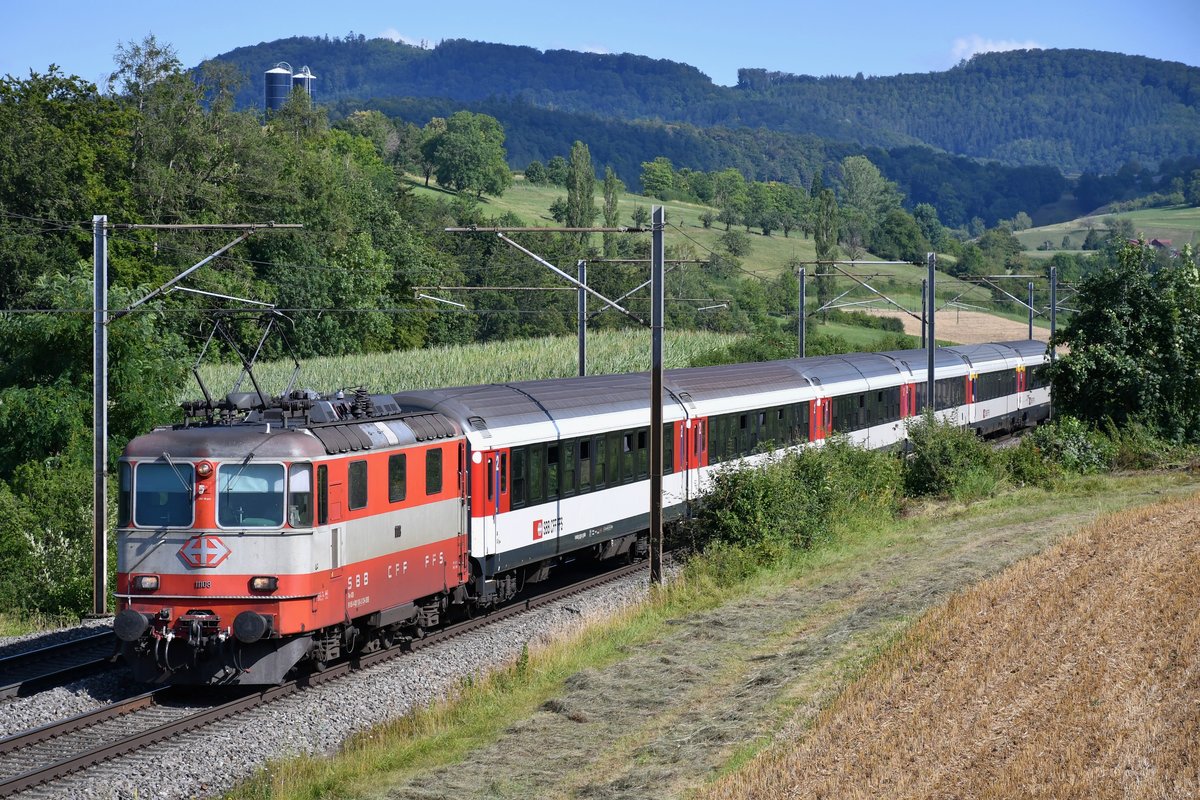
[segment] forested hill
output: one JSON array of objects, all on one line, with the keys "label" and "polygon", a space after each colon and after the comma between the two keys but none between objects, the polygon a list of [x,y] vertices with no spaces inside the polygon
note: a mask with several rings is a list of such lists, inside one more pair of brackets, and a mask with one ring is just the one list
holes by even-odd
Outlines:
[{"label": "forested hill", "polygon": [[699,126],[760,127],[888,148],[920,143],[954,153],[1011,164],[1046,164],[1067,171],[1113,172],[1131,158],[1150,164],[1200,151],[1200,69],[1173,62],[1087,50],[1041,50],[983,54],[944,72],[863,78],[797,76],[745,68],[736,87],[720,87],[692,66],[627,54],[605,55],[453,40],[428,50],[380,39],[298,37],[236,49],[216,59],[233,63],[250,78],[238,101],[247,107],[261,103],[263,72],[278,61],[309,65],[316,74],[319,100],[438,97],[465,102],[510,99],[538,107],[627,119],[653,119]]}]

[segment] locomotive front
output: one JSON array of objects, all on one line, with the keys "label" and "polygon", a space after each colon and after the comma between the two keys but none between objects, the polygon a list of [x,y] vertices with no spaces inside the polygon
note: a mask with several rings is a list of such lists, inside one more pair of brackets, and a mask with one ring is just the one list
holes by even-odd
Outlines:
[{"label": "locomotive front", "polygon": [[119,464],[117,615],[113,626],[137,680],[197,683],[276,683],[312,649],[311,632],[327,623],[318,612],[330,589],[321,578],[329,547],[321,548],[314,522],[314,460],[326,453],[320,443],[306,432],[266,423],[162,428],[132,440]]}]

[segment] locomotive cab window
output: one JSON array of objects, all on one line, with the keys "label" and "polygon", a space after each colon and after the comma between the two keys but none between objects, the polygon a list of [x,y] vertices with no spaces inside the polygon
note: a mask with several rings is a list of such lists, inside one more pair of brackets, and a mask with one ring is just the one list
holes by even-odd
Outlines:
[{"label": "locomotive cab window", "polygon": [[129,526],[130,520],[132,493],[132,472],[130,464],[123,462],[119,464],[118,473],[119,494],[118,507],[118,527]]},{"label": "locomotive cab window", "polygon": [[390,503],[397,503],[405,500],[407,487],[406,485],[407,475],[406,462],[407,458],[406,454],[394,454],[389,457],[388,464],[388,491]]},{"label": "locomotive cab window", "polygon": [[312,465],[304,462],[290,465],[289,472],[288,517],[289,524],[293,527],[307,527],[312,525],[313,517],[313,504]]},{"label": "locomotive cab window", "polygon": [[190,464],[147,463],[136,466],[134,501],[135,524],[145,527],[186,527],[191,525],[193,520],[193,472]]},{"label": "locomotive cab window", "polygon": [[218,473],[218,525],[225,528],[252,527],[259,528],[282,527],[284,520],[285,487],[284,482],[284,467],[280,464],[233,464],[220,467]]},{"label": "locomotive cab window", "polygon": [[328,490],[328,467],[325,465],[319,465],[317,472],[318,506],[318,524],[323,525],[327,524],[328,520],[329,493]]},{"label": "locomotive cab window", "polygon": [[350,510],[358,510],[366,507],[368,503],[368,466],[366,460],[360,460],[349,463],[349,474],[348,505]]},{"label": "locomotive cab window", "polygon": [[439,494],[442,490],[443,483],[442,474],[442,464],[443,456],[441,448],[434,448],[427,451],[425,460],[426,474],[426,496]]}]

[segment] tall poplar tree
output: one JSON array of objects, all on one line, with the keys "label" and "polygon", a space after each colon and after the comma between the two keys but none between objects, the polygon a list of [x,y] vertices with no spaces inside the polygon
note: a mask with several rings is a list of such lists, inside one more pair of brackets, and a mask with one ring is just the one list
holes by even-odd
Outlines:
[{"label": "tall poplar tree", "polygon": [[[566,225],[570,227],[590,227],[598,214],[594,197],[596,181],[588,146],[577,139],[572,146],[568,164],[567,202]],[[585,233],[580,235],[580,242],[585,244],[589,235]]]},{"label": "tall poplar tree", "polygon": [[[822,188],[816,202],[816,211],[814,223],[814,237],[817,259],[820,263],[836,259],[839,222],[839,211],[837,202],[832,189]],[[833,292],[832,266],[827,264],[817,264],[817,281],[818,303],[822,307],[832,300]],[[823,312],[822,318],[827,319],[827,312]]]},{"label": "tall poplar tree", "polygon": [[[619,198],[625,187],[610,166],[606,166],[603,184],[603,218],[605,227],[612,228],[619,226]],[[616,233],[603,233],[603,240],[604,257],[613,259],[617,254]]]}]

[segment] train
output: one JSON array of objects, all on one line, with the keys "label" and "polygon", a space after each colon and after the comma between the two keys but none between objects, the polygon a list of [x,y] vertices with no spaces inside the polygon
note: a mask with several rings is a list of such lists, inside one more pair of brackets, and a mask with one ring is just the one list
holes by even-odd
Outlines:
[{"label": "train", "polygon": [[[130,441],[119,462],[117,613],[113,623],[122,656],[142,682],[212,685],[271,685],[303,670],[320,670],[341,657],[407,642],[456,617],[485,612],[516,597],[569,561],[643,558],[648,548],[650,375],[635,373],[373,394],[364,389],[325,394],[307,390],[270,398],[257,391],[183,403],[184,422],[155,429]],[[670,522],[690,515],[719,470],[757,462],[781,450],[819,446],[835,433],[870,449],[903,446],[907,421],[928,406],[925,349],[666,370],[663,382],[663,516]],[[1038,425],[1051,414],[1046,343],[1026,340],[935,348],[935,413],[986,436]]]}]

